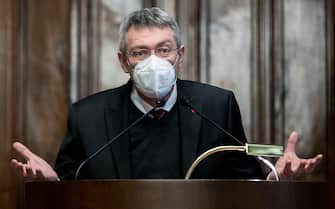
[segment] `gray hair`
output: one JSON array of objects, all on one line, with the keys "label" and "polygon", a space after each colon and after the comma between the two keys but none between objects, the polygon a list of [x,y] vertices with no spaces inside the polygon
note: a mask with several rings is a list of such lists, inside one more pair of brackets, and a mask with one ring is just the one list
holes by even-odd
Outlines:
[{"label": "gray hair", "polygon": [[132,26],[136,27],[140,27],[153,26],[161,28],[168,27],[173,31],[176,44],[179,49],[181,45],[181,38],[180,29],[177,23],[174,18],[170,17],[166,12],[157,7],[152,8],[146,8],[141,10],[135,11],[129,14],[120,25],[119,38],[119,50],[124,54],[126,53],[126,49],[127,45],[125,36],[128,31]]}]

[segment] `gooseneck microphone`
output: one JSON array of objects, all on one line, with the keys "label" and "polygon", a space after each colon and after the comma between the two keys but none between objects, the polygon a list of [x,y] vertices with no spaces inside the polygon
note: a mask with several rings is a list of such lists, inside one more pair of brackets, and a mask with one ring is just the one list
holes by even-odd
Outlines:
[{"label": "gooseneck microphone", "polygon": [[189,99],[184,96],[181,100],[182,104],[186,105],[187,106],[191,109],[191,111],[195,113],[205,120],[210,123],[218,129],[240,144],[240,145],[244,145],[246,144],[242,142],[227,131],[224,129],[214,121],[210,119],[206,116],[200,112],[194,107]]},{"label": "gooseneck microphone", "polygon": [[149,111],[140,117],[135,121],[127,127],[124,129],[118,134],[111,139],[106,143],[103,145],[96,151],[87,157],[79,166],[76,171],[75,175],[74,180],[77,180],[80,172],[82,168],[87,162],[91,160],[103,151],[115,141],[130,130],[132,128],[135,126],[145,118],[152,113],[157,110],[157,108],[164,106],[166,102],[165,100],[159,100],[155,103],[157,104]]},{"label": "gooseneck microphone", "polygon": [[[200,112],[193,106],[191,102],[186,96],[182,97],[181,102],[183,105],[188,106],[191,110],[191,111],[195,113],[202,118],[214,126],[219,130],[224,133],[237,142],[241,145],[243,146],[246,145],[246,144],[242,142],[227,131],[214,121],[210,119],[205,115]],[[275,167],[270,161],[266,159],[261,156],[255,156],[255,157],[267,166],[274,174],[277,181],[279,181],[279,176],[277,171]]]}]

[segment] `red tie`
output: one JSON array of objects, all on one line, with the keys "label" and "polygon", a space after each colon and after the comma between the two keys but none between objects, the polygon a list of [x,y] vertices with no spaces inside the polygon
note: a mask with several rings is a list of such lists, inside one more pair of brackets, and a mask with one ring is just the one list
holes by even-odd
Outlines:
[{"label": "red tie", "polygon": [[158,120],[162,119],[167,112],[168,111],[162,110],[164,109],[161,109],[157,110],[153,112],[154,118]]}]

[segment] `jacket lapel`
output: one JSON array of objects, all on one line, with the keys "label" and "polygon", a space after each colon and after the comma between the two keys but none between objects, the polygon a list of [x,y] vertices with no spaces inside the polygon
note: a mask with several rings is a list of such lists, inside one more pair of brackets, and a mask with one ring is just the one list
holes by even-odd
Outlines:
[{"label": "jacket lapel", "polygon": [[[105,108],[105,118],[106,128],[108,136],[108,140],[110,140],[117,135],[128,126],[128,109],[131,87],[130,82],[123,87],[121,87],[120,92],[114,96],[110,97],[108,103]],[[131,172],[129,142],[129,134],[125,133],[113,142],[111,146],[111,150],[113,155],[114,162],[116,169],[116,177],[121,178],[131,178]]]},{"label": "jacket lapel", "polygon": [[[197,156],[200,134],[201,118],[192,111],[188,106],[184,105],[181,98],[185,97],[189,99],[197,110],[201,112],[202,107],[200,102],[193,99],[191,90],[184,86],[182,82],[179,81],[177,86],[178,90],[178,97],[177,104],[179,109],[181,142],[182,148],[182,169],[184,176],[188,169]],[[105,108],[105,118],[106,128],[108,136],[108,140],[110,140],[117,135],[129,125],[128,116],[128,107],[130,99],[131,84],[128,82],[120,91],[120,93],[110,98],[108,103]],[[112,143],[111,148],[116,169],[116,176],[120,178],[131,178],[130,148],[129,137],[127,132]]]},{"label": "jacket lapel", "polygon": [[182,85],[182,82],[179,82],[177,86],[178,88],[178,101],[177,99],[179,109],[180,119],[180,126],[182,145],[182,164],[183,174],[185,175],[188,169],[191,165],[194,160],[196,159],[197,155],[199,141],[200,135],[199,137],[201,123],[201,119],[196,113],[192,112],[191,108],[187,106],[183,103],[182,98],[184,97],[190,100],[192,104],[197,110],[201,112],[202,106],[198,101],[193,100],[192,95],[189,89]]}]

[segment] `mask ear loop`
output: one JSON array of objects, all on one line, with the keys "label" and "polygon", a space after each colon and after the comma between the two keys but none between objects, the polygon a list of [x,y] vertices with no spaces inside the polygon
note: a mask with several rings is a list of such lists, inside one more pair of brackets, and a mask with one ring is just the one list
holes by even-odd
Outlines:
[{"label": "mask ear loop", "polygon": [[173,65],[172,65],[174,69],[179,60],[179,53],[177,53],[177,56],[175,61]]},{"label": "mask ear loop", "polygon": [[133,65],[130,63],[128,57],[126,60],[126,64],[129,65],[127,66],[133,69],[135,68],[135,65]]},{"label": "mask ear loop", "polygon": [[[174,69],[174,72],[176,70],[175,67],[179,60],[179,53],[177,53],[177,56],[175,61],[173,65],[172,65]],[[174,80],[175,84],[174,85],[176,84],[177,78],[176,71],[175,73],[175,82]]]}]

